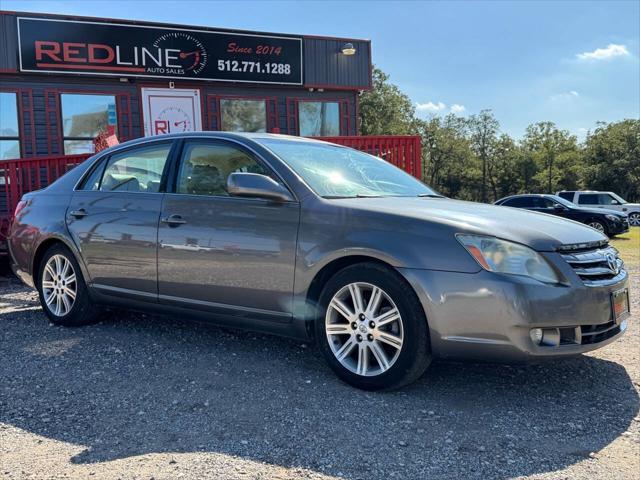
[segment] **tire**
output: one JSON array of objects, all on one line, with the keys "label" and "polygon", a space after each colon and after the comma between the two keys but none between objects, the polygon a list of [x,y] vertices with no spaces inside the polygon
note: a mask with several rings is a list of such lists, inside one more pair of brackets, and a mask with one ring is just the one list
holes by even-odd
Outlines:
[{"label": "tire", "polygon": [[587,222],[587,225],[595,229],[608,236],[608,230],[605,224],[601,221],[592,219]]},{"label": "tire", "polygon": [[98,310],[92,303],[79,265],[75,257],[67,247],[61,244],[55,244],[50,247],[43,256],[38,267],[38,273],[36,284],[42,308],[52,324],[70,327],[75,327],[95,323],[98,319]]},{"label": "tire", "polygon": [[628,218],[630,226],[634,226],[639,227],[640,225],[640,213],[631,213]]},{"label": "tire", "polygon": [[[391,269],[375,263],[362,263],[347,267],[334,275],[325,285],[319,300],[321,314],[315,323],[315,331],[320,349],[330,367],[340,379],[357,388],[368,390],[393,390],[413,382],[422,375],[431,362],[431,352],[428,326],[424,311],[414,291],[401,275]],[[361,298],[361,308],[355,308],[354,298]]]}]

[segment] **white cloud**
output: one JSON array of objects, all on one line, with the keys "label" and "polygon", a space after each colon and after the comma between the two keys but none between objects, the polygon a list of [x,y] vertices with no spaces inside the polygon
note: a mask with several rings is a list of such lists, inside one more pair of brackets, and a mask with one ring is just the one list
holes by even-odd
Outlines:
[{"label": "white cloud", "polygon": [[416,103],[416,108],[418,111],[425,112],[436,113],[446,109],[446,104],[439,102],[435,103],[430,101],[426,103]]},{"label": "white cloud", "polygon": [[629,51],[625,45],[614,44],[610,44],[605,48],[599,48],[591,52],[584,52],[576,55],[580,60],[605,60],[616,57],[621,56],[629,56]]},{"label": "white cloud", "polygon": [[451,113],[458,114],[464,112],[466,109],[464,105],[457,104],[453,104],[450,109],[451,111]]},{"label": "white cloud", "polygon": [[549,97],[551,101],[564,101],[580,97],[578,92],[574,90],[570,90],[570,91],[552,95]]}]

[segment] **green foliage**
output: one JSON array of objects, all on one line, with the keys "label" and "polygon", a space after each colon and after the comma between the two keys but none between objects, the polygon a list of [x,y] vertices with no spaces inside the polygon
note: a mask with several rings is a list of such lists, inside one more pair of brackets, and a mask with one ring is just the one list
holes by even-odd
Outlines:
[{"label": "green foliage", "polygon": [[374,67],[373,72],[373,90],[363,92],[359,100],[361,121],[360,128],[362,135],[401,135],[412,134],[415,130],[415,109],[409,97],[400,91],[398,87],[388,82],[389,76],[380,70]]},{"label": "green foliage", "polygon": [[423,154],[423,180],[446,196],[475,201],[494,201],[505,196],[518,193],[553,193],[559,190],[589,189],[614,191],[629,201],[640,201],[640,119],[630,119],[612,123],[599,123],[583,144],[579,144],[575,136],[551,122],[539,122],[529,126],[523,138],[518,141],[501,132],[499,122],[489,109],[466,118],[450,114],[443,117],[435,116],[427,120],[417,119],[411,100],[394,85],[389,83],[389,76],[378,69],[374,69],[374,90],[362,94],[360,106],[361,134],[366,135],[392,135],[413,134],[422,136]]},{"label": "green foliage", "polygon": [[628,119],[620,122],[610,123],[599,123],[594,132],[588,135],[582,152],[585,165],[583,177],[584,184],[593,189],[611,190],[616,192],[628,201],[640,201],[640,120]]}]

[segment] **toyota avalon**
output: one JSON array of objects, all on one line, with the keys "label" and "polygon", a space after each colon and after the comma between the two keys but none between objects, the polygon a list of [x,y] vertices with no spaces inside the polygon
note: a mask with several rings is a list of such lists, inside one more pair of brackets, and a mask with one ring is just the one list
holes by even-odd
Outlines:
[{"label": "toyota avalon", "polygon": [[398,388],[420,377],[433,358],[520,361],[580,354],[606,345],[623,335],[629,315],[628,275],[616,251],[602,232],[571,221],[534,212],[448,199],[382,159],[348,148],[314,140],[274,135],[208,132],[161,136],[136,140],[100,152],[43,190],[25,195],[17,207],[9,242],[13,271],[26,283],[37,288],[45,315],[56,325],[77,326],[95,322],[105,305],[161,312],[179,318],[195,317],[230,326],[316,341],[333,372],[349,384],[369,390]]}]

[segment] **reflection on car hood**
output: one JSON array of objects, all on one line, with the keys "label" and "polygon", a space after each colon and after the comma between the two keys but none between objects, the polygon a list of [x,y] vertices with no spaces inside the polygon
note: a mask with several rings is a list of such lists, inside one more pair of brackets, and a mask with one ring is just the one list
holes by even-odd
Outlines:
[{"label": "reflection on car hood", "polygon": [[533,212],[521,209],[440,198],[378,197],[380,198],[364,198],[332,200],[335,204],[351,208],[414,219],[447,226],[449,231],[487,235],[493,236],[527,245],[539,251],[552,251],[561,245],[607,240],[606,236],[594,229],[583,224],[551,215]]}]

